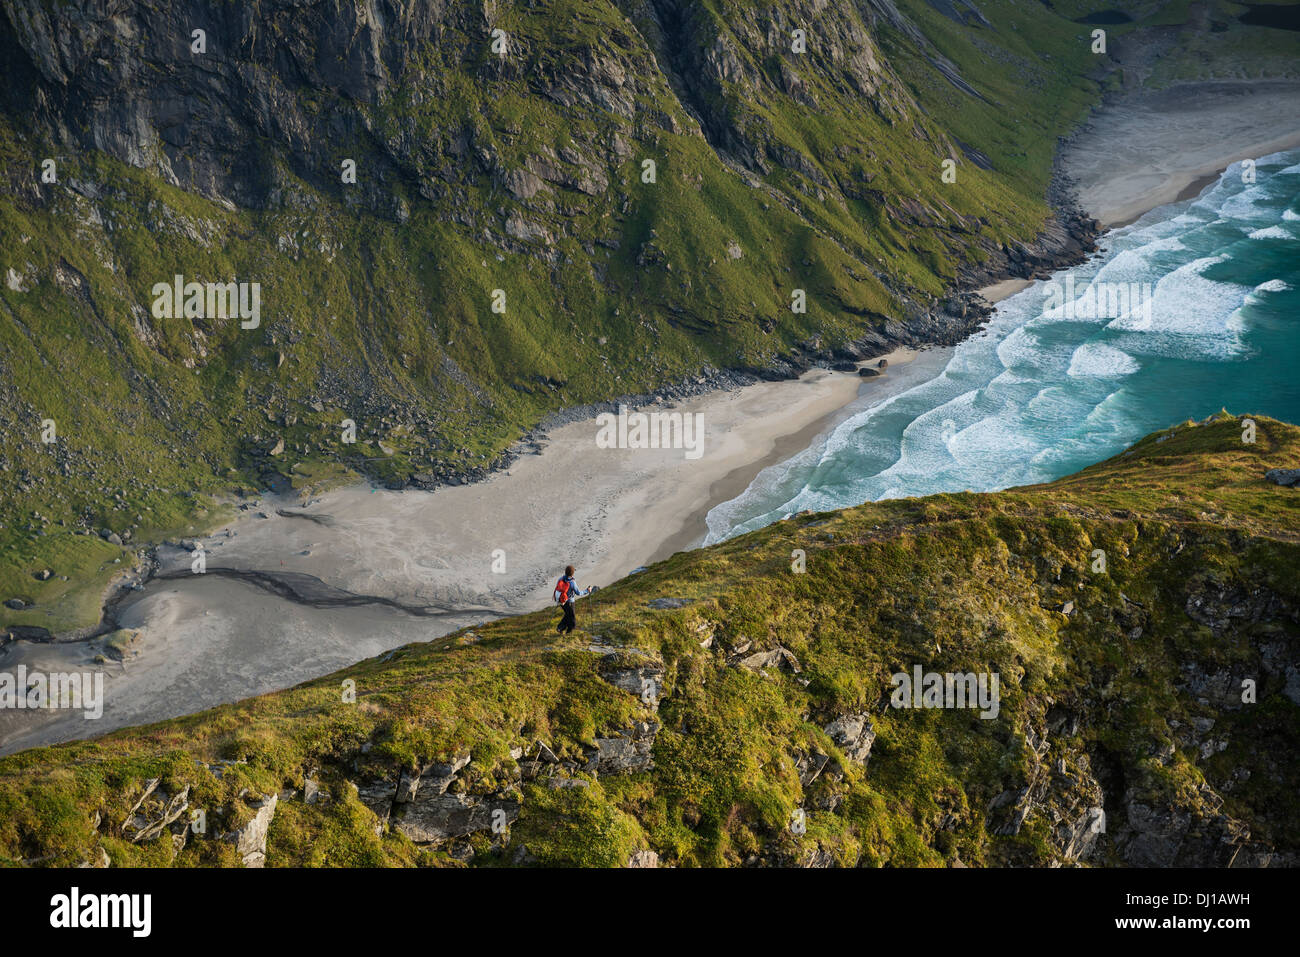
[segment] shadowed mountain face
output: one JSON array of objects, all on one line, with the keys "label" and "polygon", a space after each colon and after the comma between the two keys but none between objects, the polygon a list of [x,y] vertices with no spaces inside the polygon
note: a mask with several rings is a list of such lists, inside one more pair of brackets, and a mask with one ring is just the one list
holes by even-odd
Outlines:
[{"label": "shadowed mountain face", "polygon": [[[553,611],[505,619],[393,651],[316,681],[196,715],[0,758],[0,861],[55,865],[473,865],[938,866],[1286,866],[1298,863],[1300,707],[1300,429],[1261,417],[1244,421],[1225,414],[1156,433],[1115,458],[1047,486],[877,503],[833,513],[804,513],[722,544],[678,555],[583,599],[577,633],[557,638]],[[205,832],[188,827],[201,810]]]},{"label": "shadowed mountain face", "polygon": [[[102,543],[168,535],[205,519],[203,492],[330,481],[350,467],[391,483],[427,486],[478,475],[509,458],[508,447],[555,410],[660,390],[700,390],[741,375],[784,376],[820,362],[878,353],[892,343],[955,342],[976,326],[982,309],[952,292],[957,283],[1008,271],[1027,276],[1090,246],[1088,224],[1045,203],[1055,138],[1086,112],[1108,59],[1091,53],[1085,29],[1046,9],[997,0],[958,20],[923,3],[555,0],[547,3],[61,3],[9,0],[0,5],[0,154],[13,174],[0,185],[0,433],[0,462],[16,490],[0,504],[0,590],[48,608],[118,555]],[[5,609],[6,623],[54,628],[81,623],[98,598],[86,592],[68,615]],[[221,305],[226,283],[256,312]],[[56,575],[33,586],[31,570],[55,565]]]},{"label": "shadowed mountain face", "polygon": [[[908,126],[941,157],[954,152],[944,130],[926,123],[922,108],[882,56],[876,35],[891,29],[960,90],[981,96],[892,3],[632,3],[463,4],[311,3],[137,5],[90,3],[58,6],[18,0],[6,4],[10,107],[66,147],[94,148],[188,190],[256,209],[276,203],[272,156],[318,187],[331,189],[339,182],[337,155],[350,145],[369,168],[357,185],[369,186],[375,212],[392,211],[382,180],[396,174],[430,200],[446,198],[437,187],[486,173],[517,182],[513,194],[536,189],[487,142],[475,141],[473,118],[497,93],[514,92],[538,100],[541,111],[559,105],[571,121],[602,122],[627,143],[647,135],[700,132],[721,155],[761,174],[786,165],[821,186],[853,189],[854,176],[791,132],[758,122],[766,110],[824,109]],[[437,115],[422,105],[455,92],[445,125],[385,129],[380,116],[403,95],[417,118]],[[608,170],[623,160],[616,143],[579,143],[591,180],[583,193],[604,194]],[[847,152],[863,152],[865,135],[842,145]],[[506,129],[501,137],[506,148],[525,131]]]}]

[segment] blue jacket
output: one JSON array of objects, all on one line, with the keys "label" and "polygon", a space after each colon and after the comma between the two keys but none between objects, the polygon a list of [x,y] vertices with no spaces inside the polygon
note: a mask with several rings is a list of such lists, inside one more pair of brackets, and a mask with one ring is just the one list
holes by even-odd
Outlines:
[{"label": "blue jacket", "polygon": [[568,591],[565,604],[572,601],[578,596],[579,590],[575,579],[571,576],[562,576],[557,585],[556,591],[558,591],[559,582],[565,582],[568,586]]}]

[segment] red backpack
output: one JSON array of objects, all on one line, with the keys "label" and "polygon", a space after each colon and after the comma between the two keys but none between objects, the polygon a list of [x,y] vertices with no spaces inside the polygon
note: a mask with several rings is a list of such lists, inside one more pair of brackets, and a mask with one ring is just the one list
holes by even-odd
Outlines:
[{"label": "red backpack", "polygon": [[565,604],[570,597],[571,585],[562,577],[557,583],[554,591],[560,595],[557,603],[561,604]]}]

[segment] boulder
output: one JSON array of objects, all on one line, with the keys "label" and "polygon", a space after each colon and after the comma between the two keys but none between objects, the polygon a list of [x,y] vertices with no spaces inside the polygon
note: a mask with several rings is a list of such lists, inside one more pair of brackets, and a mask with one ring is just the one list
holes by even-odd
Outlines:
[{"label": "boulder", "polygon": [[657,721],[636,721],[631,728],[618,732],[612,737],[598,737],[584,770],[595,774],[628,773],[649,770],[654,767],[652,751],[655,737],[661,726]]},{"label": "boulder", "polygon": [[829,756],[819,751],[808,753],[800,751],[795,754],[795,768],[802,786],[806,787],[813,783],[826,766],[830,759]]},{"label": "boulder", "polygon": [[728,663],[751,671],[758,672],[775,667],[786,669],[796,674],[801,673],[802,669],[794,653],[779,645],[775,648],[767,651],[760,651],[747,656],[736,654]]},{"label": "boulder", "polygon": [[189,786],[169,799],[162,792],[157,790],[158,778],[147,783],[145,791],[132,810],[123,829],[129,841],[136,843],[152,840],[160,835],[182,816],[188,808]]},{"label": "boulder", "polygon": [[850,761],[860,764],[866,763],[876,736],[874,729],[866,713],[858,713],[841,716],[823,728],[825,732]]},{"label": "boulder", "polygon": [[445,762],[436,762],[426,765],[418,774],[405,770],[401,773],[394,800],[398,804],[408,803],[415,800],[419,793],[440,795],[445,793],[460,770],[470,763],[472,757],[468,751]]},{"label": "boulder", "polygon": [[376,833],[382,833],[383,825],[388,822],[395,800],[395,785],[390,781],[373,781],[358,785],[353,784],[357,791],[358,800],[372,811],[380,822],[375,827]]},{"label": "boulder", "polygon": [[253,816],[246,824],[222,835],[222,839],[233,844],[243,860],[244,866],[252,868],[263,868],[265,864],[267,838],[278,801],[278,795],[273,793],[265,798],[246,797],[245,801],[254,812]]},{"label": "boulder", "polygon": [[1265,473],[1265,478],[1269,481],[1285,487],[1292,487],[1300,485],[1300,469],[1272,469]]},{"label": "boulder", "polygon": [[520,801],[508,798],[498,799],[473,795],[420,793],[414,801],[401,805],[394,823],[394,828],[416,843],[438,844],[450,839],[493,828],[494,820],[508,825],[519,817]]},{"label": "boulder", "polygon": [[665,669],[661,662],[650,660],[643,664],[638,664],[625,667],[601,667],[601,676],[611,684],[642,699],[645,703],[655,705],[662,692]]}]

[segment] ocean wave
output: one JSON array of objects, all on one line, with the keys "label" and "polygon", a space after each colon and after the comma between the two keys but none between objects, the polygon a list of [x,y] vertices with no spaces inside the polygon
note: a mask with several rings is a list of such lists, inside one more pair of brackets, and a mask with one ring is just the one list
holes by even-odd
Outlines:
[{"label": "ocean wave", "polygon": [[[761,475],[741,496],[712,510],[707,518],[712,542],[807,508],[825,510],[876,500],[967,489],[990,490],[1054,479],[1120,452],[1135,439],[1222,398],[1271,396],[1285,391],[1215,366],[1256,360],[1286,328],[1288,295],[1300,284],[1286,246],[1274,240],[1295,238],[1293,224],[1300,220],[1298,151],[1258,159],[1254,184],[1241,182],[1242,164],[1235,164],[1197,198],[1153,211],[1131,225],[1107,233],[1094,260],[1056,274],[999,303],[984,331],[953,348],[941,370],[845,420],[816,446]],[[1063,308],[1066,276],[1073,277],[1073,301],[1101,291],[1128,314],[1094,318]],[[1048,310],[1053,283],[1060,287],[1059,308]],[[1291,369],[1275,351],[1273,368]],[[1121,285],[1131,293],[1126,307],[1117,292]],[[1143,290],[1141,301],[1133,301],[1132,290]]]},{"label": "ocean wave", "polygon": [[1140,370],[1140,364],[1131,355],[1113,346],[1101,343],[1085,343],[1074,350],[1067,373],[1071,377],[1111,378],[1131,375]]},{"label": "ocean wave", "polygon": [[[1161,277],[1155,285],[1149,307],[1112,321],[1106,328],[1118,332],[1145,333],[1135,354],[1198,356],[1227,359],[1242,349],[1229,323],[1230,316],[1244,303],[1248,290],[1236,284],[1205,278],[1204,271],[1229,259],[1221,254],[1196,259]],[[1126,340],[1125,349],[1134,351]]]},{"label": "ocean wave", "polygon": [[1260,240],[1277,239],[1290,240],[1294,241],[1296,237],[1284,227],[1280,225],[1275,225],[1268,227],[1254,230],[1249,234],[1248,238],[1252,240]]}]

